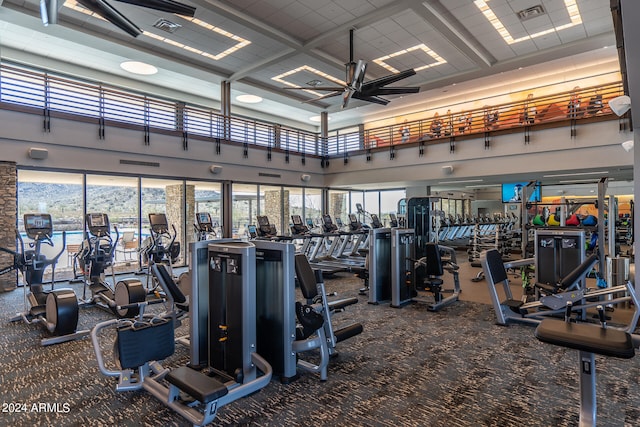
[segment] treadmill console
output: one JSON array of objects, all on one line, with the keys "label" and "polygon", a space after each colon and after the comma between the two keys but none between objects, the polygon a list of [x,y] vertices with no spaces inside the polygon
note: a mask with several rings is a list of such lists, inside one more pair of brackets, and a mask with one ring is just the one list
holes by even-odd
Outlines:
[{"label": "treadmill console", "polygon": [[323,230],[325,233],[329,233],[337,231],[338,227],[334,224],[333,223],[330,215],[328,214],[324,214],[322,218],[323,222]]},{"label": "treadmill console", "polygon": [[381,228],[382,226],[382,225],[377,215],[375,214],[371,214],[371,224],[372,228]]}]

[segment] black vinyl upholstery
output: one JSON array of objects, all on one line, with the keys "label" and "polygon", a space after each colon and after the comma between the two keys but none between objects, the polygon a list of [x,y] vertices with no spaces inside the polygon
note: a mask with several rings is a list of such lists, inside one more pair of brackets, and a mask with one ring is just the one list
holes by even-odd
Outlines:
[{"label": "black vinyl upholstery", "polygon": [[621,330],[610,328],[603,328],[598,325],[567,322],[555,319],[545,319],[536,327],[535,336],[541,341],[556,345],[607,356],[629,359],[633,357],[635,353],[631,337],[631,335]]},{"label": "black vinyl upholstery", "polygon": [[426,274],[429,276],[442,276],[444,273],[440,253],[437,243],[430,242],[425,245],[426,269]]},{"label": "black vinyl upholstery", "polygon": [[488,272],[491,276],[492,282],[495,283],[499,283],[508,279],[507,273],[503,263],[502,256],[498,250],[494,249],[491,249],[486,251],[485,255]]},{"label": "black vinyl upholstery", "polygon": [[295,268],[296,274],[303,297],[309,300],[315,298],[318,294],[316,283],[316,274],[309,263],[307,257],[303,254],[295,254]]}]

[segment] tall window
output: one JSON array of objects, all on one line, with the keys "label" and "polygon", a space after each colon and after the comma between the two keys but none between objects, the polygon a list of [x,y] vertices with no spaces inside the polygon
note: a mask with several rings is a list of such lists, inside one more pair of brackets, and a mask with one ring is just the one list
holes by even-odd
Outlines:
[{"label": "tall window", "polygon": [[180,243],[181,247],[181,252],[180,259],[177,264],[184,263],[185,231],[186,220],[184,208],[185,192],[184,182],[181,180],[157,179],[151,178],[143,178],[141,181],[141,187],[142,213],[141,217],[142,225],[142,236],[146,237],[150,235],[149,226],[149,213],[165,213],[169,226],[169,232],[172,236],[174,233],[173,227],[175,227],[175,241]]},{"label": "tall window", "polygon": [[360,222],[365,223],[370,223],[370,218],[362,213],[359,213],[358,206],[359,204],[364,210],[364,193],[361,191],[350,191],[350,213],[357,214]]},{"label": "tall window", "polygon": [[186,215],[188,235],[190,226],[195,220],[195,213],[202,212],[210,213],[213,224],[222,225],[222,201],[221,184],[214,182],[186,181],[187,189],[193,186],[193,198],[187,198],[186,203],[187,215]]},{"label": "tall window", "polygon": [[379,191],[365,191],[364,209],[370,214],[374,214],[379,216],[380,221],[384,223],[382,217],[380,217],[379,200]]},{"label": "tall window", "polygon": [[398,214],[398,202],[406,197],[406,192],[403,188],[402,190],[396,190],[380,191],[380,212],[381,220],[388,221],[389,217],[389,214]]},{"label": "tall window", "polygon": [[62,232],[65,232],[67,245],[79,245],[83,239],[83,209],[84,205],[83,194],[83,174],[22,170],[18,170],[18,229],[27,245],[28,240],[24,231],[23,217],[25,213],[48,213],[52,216],[53,234],[52,239],[55,246],[43,245],[41,253],[50,259],[62,251],[56,267],[57,278],[68,278],[71,271],[73,259],[72,254],[67,254],[62,245]]},{"label": "tall window", "polygon": [[305,213],[304,218],[311,218],[315,220],[321,217],[323,209],[322,190],[315,188],[305,188]]},{"label": "tall window", "polygon": [[101,175],[86,175],[86,207],[87,213],[104,213],[108,215],[112,230],[112,238],[117,239],[115,249],[114,260],[116,264],[135,265],[138,261],[137,252],[139,241],[139,198],[138,185],[139,179],[135,177],[128,177]]},{"label": "tall window", "polygon": [[284,187],[283,192],[284,199],[283,226],[284,228],[282,234],[290,234],[291,215],[299,215],[304,219],[303,189],[299,187]]},{"label": "tall window", "polygon": [[248,224],[256,224],[256,219],[258,204],[258,189],[256,184],[240,184],[234,183],[232,186],[232,235],[234,238],[246,236]]}]

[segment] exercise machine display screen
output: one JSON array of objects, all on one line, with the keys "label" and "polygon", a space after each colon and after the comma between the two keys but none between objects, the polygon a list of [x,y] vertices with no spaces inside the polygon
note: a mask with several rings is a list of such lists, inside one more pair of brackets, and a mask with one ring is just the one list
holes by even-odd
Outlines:
[{"label": "exercise machine display screen", "polygon": [[203,213],[198,213],[196,214],[197,220],[200,225],[211,225],[212,223],[211,217],[209,213],[205,212]]},{"label": "exercise machine display screen", "polygon": [[29,238],[33,239],[37,239],[48,236],[51,236],[52,232],[52,220],[50,214],[24,214],[24,224],[25,230]]},{"label": "exercise machine display screen", "polygon": [[302,220],[300,215],[292,215],[292,221],[294,225],[300,225],[302,224]]},{"label": "exercise machine display screen", "polygon": [[85,218],[87,227],[92,235],[98,237],[103,237],[107,236],[110,232],[110,227],[108,215],[105,213],[88,213]]},{"label": "exercise machine display screen", "polygon": [[105,227],[107,223],[107,221],[105,217],[105,214],[101,213],[92,213],[87,215],[89,220],[88,222],[91,227]]},{"label": "exercise machine display screen", "polygon": [[157,233],[164,233],[168,232],[168,223],[167,219],[166,214],[162,213],[161,214],[157,214],[149,213],[149,220],[151,228]]}]

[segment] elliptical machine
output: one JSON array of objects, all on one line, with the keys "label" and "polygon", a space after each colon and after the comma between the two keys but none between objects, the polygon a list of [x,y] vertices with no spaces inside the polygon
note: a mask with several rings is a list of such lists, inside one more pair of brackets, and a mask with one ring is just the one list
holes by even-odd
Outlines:
[{"label": "elliptical machine", "polygon": [[196,219],[196,223],[194,225],[194,230],[196,241],[214,240],[222,236],[222,231],[217,221],[214,223],[212,220],[211,215],[207,212],[197,212],[195,215]]},{"label": "elliptical machine", "polygon": [[[64,251],[66,244],[66,232],[62,233],[62,246],[60,250],[53,258],[49,259],[41,251],[43,243],[53,247],[52,234],[53,234],[51,214],[24,214],[24,226],[27,236],[33,241],[29,243],[29,249],[25,251],[24,242],[20,234],[16,232],[19,243],[20,252],[16,252],[5,248],[0,248],[4,251],[14,255],[14,263],[11,269],[18,269],[22,273],[25,283],[25,298],[30,307],[28,311],[18,314],[9,320],[13,322],[21,320],[28,324],[40,323],[54,336],[40,340],[43,346],[61,343],[80,338],[89,334],[90,330],[77,331],[78,315],[79,310],[76,296],[73,290],[67,288],[53,289],[55,276],[55,267],[59,258]],[[51,290],[45,291],[43,287],[43,278],[45,270],[50,265],[52,269]]]},{"label": "elliptical machine", "polygon": [[[84,304],[94,304],[116,314],[120,317],[132,318],[138,314],[138,306],[134,304],[145,300],[146,292],[141,282],[135,279],[126,279],[116,282],[113,265],[114,256],[119,234],[117,227],[114,227],[116,234],[116,240],[112,239],[109,219],[107,213],[89,213],[84,217],[88,232],[87,238],[83,243],[77,258],[84,272],[85,285],[82,299]],[[105,281],[105,270],[110,266],[112,279],[115,284],[115,288]],[[91,297],[86,296],[87,286],[91,293]],[[117,308],[128,305],[128,308]]]},{"label": "elliptical machine", "polygon": [[141,251],[142,259],[146,265],[146,293],[153,293],[157,287],[157,283],[153,279],[153,275],[151,269],[151,264],[158,263],[166,265],[169,270],[171,277],[173,277],[173,271],[172,266],[177,260],[180,254],[180,242],[176,242],[177,232],[175,226],[172,224],[173,234],[169,230],[169,226],[166,214],[162,213],[149,213],[150,235]]}]

